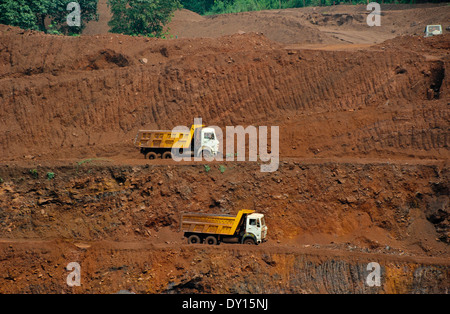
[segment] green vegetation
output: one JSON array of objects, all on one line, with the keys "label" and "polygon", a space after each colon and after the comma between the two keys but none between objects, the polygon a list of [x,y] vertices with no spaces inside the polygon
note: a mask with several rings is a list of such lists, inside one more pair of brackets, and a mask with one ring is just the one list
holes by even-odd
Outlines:
[{"label": "green vegetation", "polygon": [[26,29],[39,30],[47,33],[72,35],[73,34],[80,34],[88,21],[94,20],[98,20],[97,9],[98,0],[76,0],[79,4],[81,9],[80,16],[82,25],[69,27],[67,24],[67,16],[72,12],[67,10],[67,4],[75,0],[36,0],[31,1],[27,0],[0,0],[0,24],[16,26]]},{"label": "green vegetation", "polygon": [[220,14],[227,13],[233,13],[249,11],[254,11],[274,9],[279,9],[294,8],[312,6],[328,6],[336,4],[367,4],[368,2],[389,3],[402,3],[409,4],[429,2],[445,2],[447,1],[437,0],[426,1],[416,0],[380,0],[376,1],[372,0],[352,0],[344,1],[322,0],[180,0],[184,8],[195,12],[202,15]]},{"label": "green vegetation", "polygon": [[0,177],[0,183],[1,185],[4,181],[2,177]]},{"label": "green vegetation", "polygon": [[33,178],[37,179],[38,177],[38,173],[37,169],[30,169],[29,172],[32,176]]},{"label": "green vegetation", "polygon": [[219,166],[219,171],[222,173],[224,173],[226,169],[226,167],[222,165]]},{"label": "green vegetation", "polygon": [[51,172],[47,172],[47,178],[50,180],[54,178],[55,177],[55,173]]},{"label": "green vegetation", "polygon": [[[85,27],[87,22],[94,20],[98,20],[97,8],[98,0],[0,0],[0,24],[16,26],[26,29],[39,30],[50,34],[79,35]],[[111,27],[110,32],[131,35],[140,35],[152,37],[163,37],[167,36],[167,30],[165,26],[171,19],[175,10],[181,8],[180,0],[108,0],[107,2],[113,16],[108,25]],[[71,2],[77,2],[80,6],[80,26],[67,26],[67,19],[71,14],[75,12],[75,9],[67,10],[67,5]]]},{"label": "green vegetation", "polygon": [[211,169],[209,165],[204,165],[205,171],[208,173]]},{"label": "green vegetation", "polygon": [[110,32],[115,33],[119,33],[127,35],[141,35],[151,37],[164,37],[168,35],[164,27],[171,19],[175,10],[181,8],[180,0],[108,0],[108,5],[113,16],[108,25],[111,27]]}]

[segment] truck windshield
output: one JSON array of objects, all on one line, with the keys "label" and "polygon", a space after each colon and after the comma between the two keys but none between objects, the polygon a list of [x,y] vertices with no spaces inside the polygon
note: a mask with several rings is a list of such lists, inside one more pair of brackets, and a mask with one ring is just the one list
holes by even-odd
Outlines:
[{"label": "truck windshield", "polygon": [[204,133],[204,137],[205,139],[209,139],[214,140],[215,136],[214,138],[214,133],[210,132],[206,132],[208,133]]},{"label": "truck windshield", "polygon": [[[250,219],[249,221],[249,225],[258,227],[259,229],[261,226],[260,220],[259,218],[257,219]],[[262,218],[262,225],[264,225],[264,218]]]},{"label": "truck windshield", "polygon": [[440,30],[439,26],[430,26],[428,30],[429,32],[440,31]]}]

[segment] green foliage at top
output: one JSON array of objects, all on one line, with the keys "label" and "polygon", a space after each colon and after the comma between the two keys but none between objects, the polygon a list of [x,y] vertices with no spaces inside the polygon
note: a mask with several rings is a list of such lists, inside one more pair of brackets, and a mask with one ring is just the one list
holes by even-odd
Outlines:
[{"label": "green foliage at top", "polygon": [[254,11],[274,9],[279,9],[294,8],[312,6],[326,6],[342,4],[367,4],[368,2],[389,3],[403,3],[408,4],[430,2],[436,3],[439,2],[446,2],[449,0],[430,0],[426,1],[420,0],[351,0],[344,1],[336,0],[180,0],[183,7],[202,15],[220,14],[227,13],[233,13],[249,11]]},{"label": "green foliage at top", "polygon": [[108,5],[113,16],[108,25],[111,27],[110,32],[115,33],[119,33],[127,35],[140,35],[152,37],[163,37],[166,35],[164,26],[169,23],[175,10],[181,8],[180,0],[108,0]]},{"label": "green foliage at top", "polygon": [[29,3],[25,0],[5,0],[0,2],[0,23],[2,24],[23,27],[21,28],[28,29],[34,29],[38,30],[41,25],[40,24],[41,21],[37,21],[39,16],[36,12],[40,12],[40,13],[45,15],[46,9],[39,0]]},{"label": "green foliage at top", "polygon": [[[88,21],[94,20],[98,20],[97,9],[97,0],[11,0],[0,0],[0,24],[16,26],[26,29],[38,30],[49,33],[58,34],[80,34]],[[81,10],[80,14],[81,22],[81,27],[73,26],[69,27],[67,24],[67,17],[71,12],[66,9],[69,2],[78,2]]]}]

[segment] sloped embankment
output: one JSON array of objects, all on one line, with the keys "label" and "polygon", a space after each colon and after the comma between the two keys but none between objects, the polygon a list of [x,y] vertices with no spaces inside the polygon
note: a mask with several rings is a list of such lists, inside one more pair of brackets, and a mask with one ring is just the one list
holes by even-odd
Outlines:
[{"label": "sloped embankment", "polygon": [[[0,147],[3,160],[22,158],[27,155],[46,159],[63,158],[84,158],[94,156],[114,156],[133,153],[132,140],[139,128],[157,128],[170,129],[178,125],[191,125],[194,117],[201,117],[206,125],[280,125],[281,154],[285,156],[319,157],[355,156],[444,158],[448,152],[448,121],[447,61],[439,59],[448,36],[423,40],[411,38],[410,43],[421,43],[422,49],[414,49],[415,45],[407,52],[387,46],[361,51],[318,51],[285,49],[261,35],[253,34],[234,35],[217,38],[162,40],[114,35],[84,36],[73,38],[54,36],[2,26],[0,34],[3,46],[0,55],[3,64],[0,76]],[[429,60],[422,54],[423,46],[428,49],[425,53],[437,56]]]}]

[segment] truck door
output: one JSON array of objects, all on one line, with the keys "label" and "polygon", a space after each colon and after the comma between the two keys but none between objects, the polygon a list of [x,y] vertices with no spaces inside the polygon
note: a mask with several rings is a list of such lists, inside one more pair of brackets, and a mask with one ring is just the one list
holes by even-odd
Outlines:
[{"label": "truck door", "polygon": [[259,218],[252,217],[250,214],[247,218],[247,224],[246,233],[250,233],[256,236],[257,240],[259,240],[260,228],[260,223]]},{"label": "truck door", "polygon": [[215,130],[211,128],[203,128],[202,131],[202,147],[207,148],[208,148],[213,155],[217,153],[218,140],[216,138]]}]

